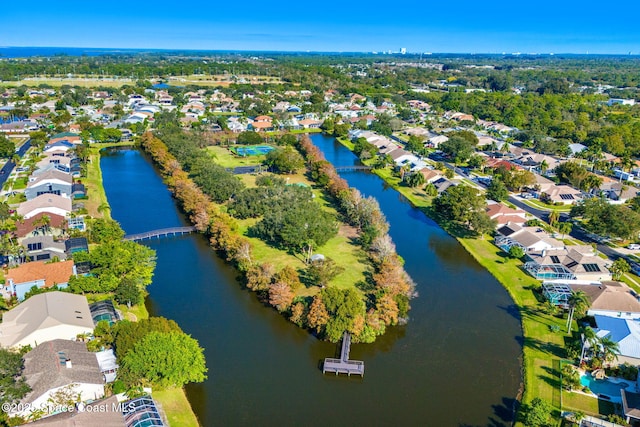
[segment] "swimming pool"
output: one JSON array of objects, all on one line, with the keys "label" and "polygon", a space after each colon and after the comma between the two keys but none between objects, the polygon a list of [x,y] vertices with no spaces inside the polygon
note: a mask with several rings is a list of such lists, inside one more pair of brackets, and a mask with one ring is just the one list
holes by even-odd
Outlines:
[{"label": "swimming pool", "polygon": [[596,380],[589,374],[588,374],[581,376],[580,381],[581,385],[588,387],[591,391],[593,393],[600,397],[602,395],[607,396],[608,400],[619,403],[621,402],[621,398],[620,389],[626,389],[631,385],[627,382],[612,382],[608,380]]}]

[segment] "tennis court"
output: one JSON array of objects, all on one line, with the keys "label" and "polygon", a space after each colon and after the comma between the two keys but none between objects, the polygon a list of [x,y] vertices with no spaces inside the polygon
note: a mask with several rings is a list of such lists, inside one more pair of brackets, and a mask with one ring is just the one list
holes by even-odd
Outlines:
[{"label": "tennis court", "polygon": [[261,145],[257,146],[235,147],[230,150],[239,156],[256,156],[265,155],[270,151],[274,150],[274,147],[266,145]]}]

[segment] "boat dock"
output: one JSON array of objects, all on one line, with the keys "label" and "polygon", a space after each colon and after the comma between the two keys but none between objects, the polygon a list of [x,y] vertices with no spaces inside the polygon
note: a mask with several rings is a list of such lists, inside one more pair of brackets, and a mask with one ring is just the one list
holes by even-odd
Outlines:
[{"label": "boat dock", "polygon": [[346,374],[349,376],[352,374],[356,374],[362,376],[364,375],[364,361],[349,360],[350,347],[351,341],[351,336],[348,332],[344,332],[343,336],[341,352],[341,359],[329,358],[325,358],[323,366],[323,374],[328,372],[337,374]]}]

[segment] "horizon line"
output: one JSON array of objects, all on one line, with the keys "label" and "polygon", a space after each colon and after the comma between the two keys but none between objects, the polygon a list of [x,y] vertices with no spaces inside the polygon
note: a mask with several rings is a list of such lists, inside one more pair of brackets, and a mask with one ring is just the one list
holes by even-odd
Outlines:
[{"label": "horizon line", "polygon": [[306,53],[313,54],[317,53],[334,54],[358,54],[381,55],[441,55],[445,54],[462,55],[494,55],[517,56],[546,56],[567,55],[598,56],[606,55],[625,56],[640,56],[640,53],[634,53],[630,51],[626,53],[614,52],[601,53],[579,52],[508,52],[504,51],[496,52],[476,52],[416,51],[407,51],[404,54],[399,51],[381,50],[355,50],[351,51],[347,50],[290,50],[284,49],[280,50],[222,49],[192,48],[169,48],[147,47],[98,47],[76,46],[14,46],[0,46],[0,49],[10,49],[14,48],[29,49],[47,48],[54,49],[82,49],[101,50],[124,51],[138,51],[142,50],[165,51],[198,52],[218,52],[273,53]]}]

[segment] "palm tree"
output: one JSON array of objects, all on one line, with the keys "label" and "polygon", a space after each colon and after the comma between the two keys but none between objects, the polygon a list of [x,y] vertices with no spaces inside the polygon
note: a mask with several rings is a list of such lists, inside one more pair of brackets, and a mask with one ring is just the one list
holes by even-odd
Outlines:
[{"label": "palm tree", "polygon": [[548,221],[549,219],[549,224],[553,226],[559,221],[560,217],[560,215],[558,211],[554,210],[549,213]]},{"label": "palm tree", "polygon": [[594,330],[590,327],[586,326],[581,334],[582,346],[580,361],[580,366],[584,359],[587,347],[588,348],[594,349],[599,342],[599,339],[596,334]]},{"label": "palm tree", "polygon": [[566,221],[558,224],[558,229],[562,234],[562,240],[564,240],[566,234],[568,234],[571,232],[573,223]]},{"label": "palm tree", "polygon": [[604,361],[610,362],[618,358],[618,354],[620,353],[619,348],[619,344],[608,337],[604,337],[599,340],[600,352]]},{"label": "palm tree", "polygon": [[580,313],[584,313],[589,306],[590,305],[590,301],[587,295],[582,291],[578,291],[576,292],[572,292],[572,294],[569,298],[568,302],[570,309],[567,325],[568,331],[569,334],[571,331],[572,323],[574,315],[576,310]]},{"label": "palm tree", "polygon": [[97,209],[98,213],[99,213],[103,215],[107,212],[111,210],[110,205],[109,207],[108,203],[101,203]]},{"label": "palm tree", "polygon": [[631,270],[631,268],[627,261],[623,258],[619,258],[615,260],[609,269],[611,272],[615,280],[619,280],[623,275]]},{"label": "palm tree", "polygon": [[544,175],[548,169],[549,167],[548,163],[547,163],[546,159],[542,159],[544,160],[541,162],[539,167],[542,175]]}]

